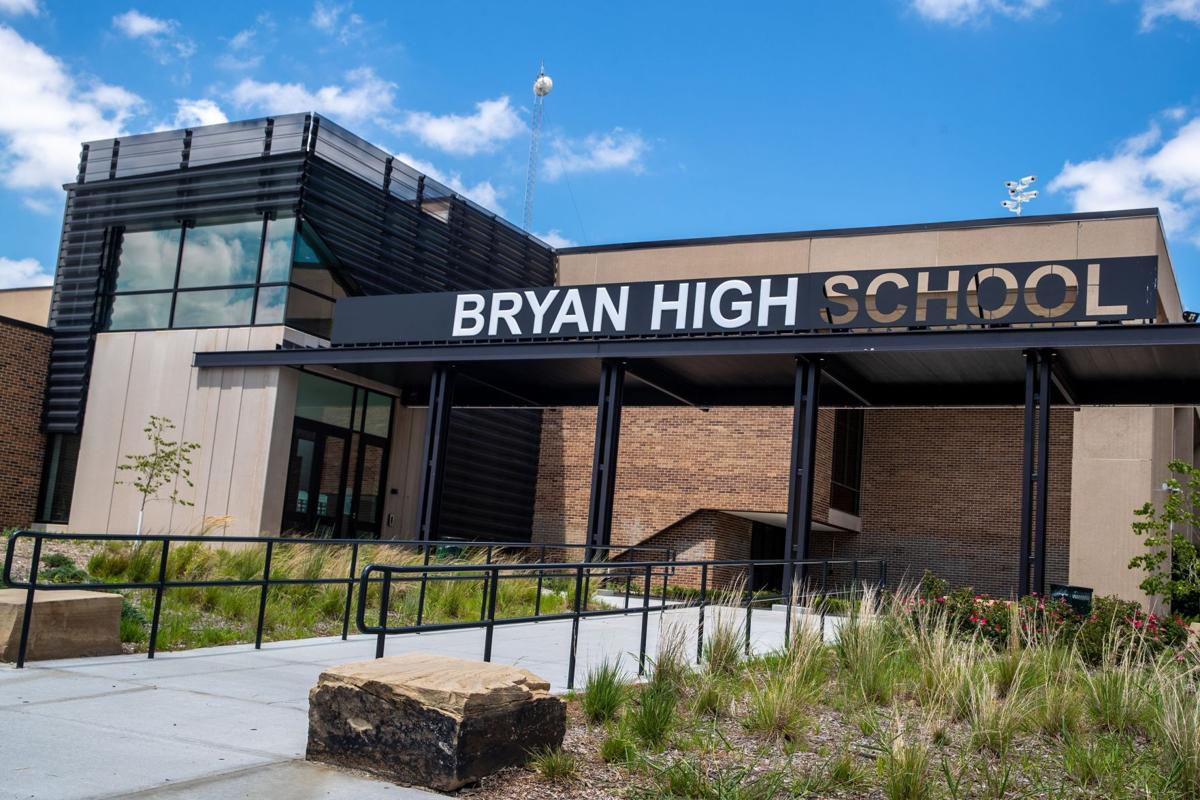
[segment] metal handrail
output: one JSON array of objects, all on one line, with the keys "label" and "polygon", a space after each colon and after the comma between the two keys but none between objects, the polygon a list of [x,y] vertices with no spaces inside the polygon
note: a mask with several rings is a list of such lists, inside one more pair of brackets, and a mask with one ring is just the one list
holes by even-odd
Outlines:
[{"label": "metal handrail", "polygon": [[[16,666],[23,669],[26,658],[36,591],[144,589],[155,591],[147,655],[152,660],[155,656],[164,590],[171,588],[221,587],[260,587],[254,649],[261,649],[268,594],[273,585],[325,585],[338,584],[346,586],[341,637],[344,641],[348,636],[354,588],[358,582],[358,559],[361,545],[412,548],[422,555],[429,569],[439,565],[429,564],[430,556],[441,547],[459,547],[483,551],[489,564],[497,552],[520,550],[535,552],[544,563],[549,552],[579,550],[606,553],[640,551],[666,554],[668,564],[674,559],[671,548],[633,546],[625,547],[562,543],[498,542],[446,540],[329,539],[301,537],[205,536],[178,534],[119,535],[96,533],[70,533],[21,530],[9,536],[4,560],[3,581],[7,587],[26,590],[26,596]],[[43,541],[99,541],[119,543],[161,544],[157,576],[153,581],[47,583],[38,581]],[[169,551],[172,543],[184,543],[265,545],[263,576],[250,579],[189,580],[168,580],[167,575]],[[273,552],[276,545],[351,547],[350,567],[345,577],[303,578],[272,578],[270,574]],[[18,542],[30,539],[34,542],[29,574],[25,581],[13,578],[12,573]],[[422,581],[422,611],[426,582]],[[449,577],[442,580],[464,580],[468,578]],[[539,577],[539,610],[541,586]]]},{"label": "metal handrail", "polygon": [[[360,632],[377,636],[376,659],[384,656],[386,635],[484,628],[483,661],[491,662],[495,626],[571,620],[572,626],[568,658],[568,690],[574,689],[580,619],[640,613],[641,617],[638,675],[645,673],[649,612],[668,610],[668,577],[684,568],[700,568],[700,585],[696,603],[681,602],[673,607],[696,607],[698,611],[696,660],[699,664],[703,651],[705,610],[709,605],[709,572],[716,569],[744,569],[748,590],[743,593],[745,652],[750,653],[753,605],[757,603],[780,601],[786,603],[784,643],[790,642],[794,599],[800,584],[826,598],[844,592],[828,592],[830,567],[848,567],[851,573],[849,595],[857,595],[861,564],[876,567],[876,579],[869,583],[879,589],[887,585],[887,565],[884,559],[736,559],[726,560],[595,562],[398,565],[374,563],[366,565],[360,573],[356,623]],[[424,603],[424,581],[439,579],[443,574],[469,572],[475,581],[484,573],[483,611],[480,620],[424,624],[420,604],[415,625],[388,625],[392,582],[422,581],[419,604]],[[522,573],[507,577],[527,577],[532,572],[538,575],[539,598],[543,575],[574,576],[575,588],[572,610],[563,612],[530,616],[495,618],[497,586],[506,573]],[[624,608],[587,609],[585,582],[599,571],[601,577],[626,576],[626,600]],[[792,591],[769,596],[754,592],[754,570],[766,567],[790,567],[794,582]],[[368,589],[372,583],[382,583],[378,624],[367,623]],[[629,609],[629,580],[636,575],[642,578],[642,605],[636,611]],[[664,577],[663,592],[657,605],[652,607],[651,584],[659,573]],[[809,580],[805,573],[820,569],[820,582]],[[822,636],[826,609],[820,611]]]}]

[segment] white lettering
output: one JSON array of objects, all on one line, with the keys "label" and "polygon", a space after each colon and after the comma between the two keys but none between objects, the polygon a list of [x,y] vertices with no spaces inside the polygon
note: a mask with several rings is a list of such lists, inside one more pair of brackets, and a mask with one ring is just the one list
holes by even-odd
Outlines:
[{"label": "white lettering", "polygon": [[604,316],[608,317],[617,333],[623,333],[626,326],[626,321],[629,287],[624,285],[619,287],[618,301],[614,303],[607,287],[597,287],[592,330],[596,332],[603,331]]},{"label": "white lettering", "polygon": [[[452,330],[452,336],[471,336],[479,334],[484,328],[484,318],[482,312],[485,302],[483,296],[479,294],[459,294],[456,298],[455,313]],[[470,327],[464,324],[466,320],[470,320]],[[471,307],[466,306],[470,303]]]},{"label": "white lettering", "polygon": [[568,324],[575,325],[581,334],[589,332],[587,321],[579,290],[574,288],[565,291],[564,300],[552,325],[549,333],[553,335],[559,333],[562,327]]},{"label": "white lettering", "polygon": [[678,296],[673,300],[664,300],[664,284],[658,283],[654,285],[654,292],[652,312],[651,330],[658,331],[662,326],[662,316],[665,311],[671,311],[675,313],[675,328],[679,330],[685,328],[686,320],[688,293],[688,283],[680,283]]},{"label": "white lettering", "polygon": [[692,329],[703,329],[706,291],[706,282],[697,282],[693,312]]},{"label": "white lettering", "polygon": [[510,333],[517,336],[521,334],[520,327],[515,318],[517,313],[521,310],[523,303],[522,296],[516,292],[495,292],[492,296],[489,318],[488,331],[488,336],[495,336],[498,332],[499,323],[502,319],[506,324]]},{"label": "white lettering", "polygon": [[791,277],[787,279],[787,287],[785,295],[771,295],[771,278],[765,278],[761,280],[758,315],[758,327],[768,327],[770,319],[770,308],[777,306],[785,309],[784,325],[791,328],[795,325],[798,288],[798,278]]},{"label": "white lettering", "polygon": [[537,297],[537,293],[532,290],[526,290],[525,295],[529,307],[534,315],[534,319],[532,332],[534,335],[543,333],[543,321],[546,312],[559,292],[559,289],[555,288],[548,291],[543,301],[539,303]]},{"label": "white lettering", "polygon": [[752,301],[746,300],[735,301],[730,304],[730,308],[735,314],[730,317],[726,317],[721,307],[721,301],[728,292],[735,291],[744,297],[750,296],[752,292],[750,285],[744,280],[736,279],[724,281],[716,286],[712,294],[710,302],[710,314],[717,325],[723,328],[733,328],[745,325],[751,318]]}]

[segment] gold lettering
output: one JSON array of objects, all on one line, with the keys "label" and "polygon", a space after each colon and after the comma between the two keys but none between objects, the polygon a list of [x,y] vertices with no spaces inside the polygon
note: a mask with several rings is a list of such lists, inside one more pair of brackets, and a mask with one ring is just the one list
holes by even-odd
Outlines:
[{"label": "gold lettering", "polygon": [[943,301],[945,305],[945,320],[951,322],[957,320],[959,280],[959,270],[950,270],[946,273],[947,277],[946,289],[942,290],[929,291],[929,272],[921,271],[917,277],[917,300],[915,314],[915,321],[919,323],[927,321],[927,304],[931,301]]},{"label": "gold lettering", "polygon": [[880,287],[888,282],[902,289],[909,286],[908,279],[898,273],[890,272],[879,275],[871,281],[866,290],[865,305],[868,314],[875,322],[886,323],[895,322],[901,318],[907,310],[907,304],[897,303],[894,309],[890,312],[883,313],[878,309],[876,296]]},{"label": "gold lettering", "polygon": [[1128,314],[1128,304],[1100,305],[1100,263],[1088,264],[1087,291],[1086,312],[1088,316],[1120,316]]},{"label": "gold lettering", "polygon": [[[1037,316],[1051,319],[1063,316],[1075,306],[1078,300],[1078,279],[1074,272],[1063,266],[1051,264],[1039,267],[1031,273],[1025,284],[1025,303],[1030,312]],[[1057,305],[1049,309],[1041,304],[1037,296],[1037,288],[1042,279],[1049,275],[1055,275],[1061,278],[1065,285],[1064,299]]]},{"label": "gold lettering", "polygon": [[[969,305],[980,319],[991,321],[999,320],[1008,315],[1015,307],[1019,293],[1018,288],[1018,282],[1014,274],[1008,270],[997,267],[981,269],[972,277],[967,286],[967,292]],[[1002,281],[1006,288],[1005,300],[996,309],[983,309],[979,293],[979,289],[982,283],[989,279],[998,279]]]},{"label": "gold lettering", "polygon": [[[845,307],[846,311],[835,314],[830,306],[826,306],[822,311],[827,321],[833,325],[843,325],[852,321],[857,317],[859,310],[859,304],[857,299],[848,295],[847,291],[856,291],[859,286],[858,281],[850,275],[835,275],[825,280],[823,289],[827,300]],[[843,287],[846,291],[839,291],[836,287]]]}]

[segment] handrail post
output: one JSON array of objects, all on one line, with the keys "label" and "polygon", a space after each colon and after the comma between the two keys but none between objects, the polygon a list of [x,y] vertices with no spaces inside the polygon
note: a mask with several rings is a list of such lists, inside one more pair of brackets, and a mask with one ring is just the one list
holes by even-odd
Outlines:
[{"label": "handrail post", "polygon": [[651,567],[647,565],[644,572],[643,599],[642,617],[640,634],[639,657],[638,675],[642,676],[645,672],[645,667],[648,627],[650,594],[652,574]]},{"label": "handrail post", "polygon": [[[493,577],[490,571],[484,571],[481,599],[480,621],[484,621],[487,617],[487,613],[490,581]],[[493,551],[492,546],[488,545],[485,563],[491,565],[493,558]]]},{"label": "handrail post", "polygon": [[[540,616],[540,612],[542,600],[544,573],[544,569],[537,569],[537,579],[535,599],[535,606],[534,617]],[[540,552],[539,563],[544,564],[546,560],[546,545],[542,544]]]},{"label": "handrail post", "polygon": [[382,658],[384,654],[385,640],[388,614],[390,602],[390,588],[392,572],[386,569],[383,572],[383,582],[381,590],[380,622],[379,624],[380,630],[377,635],[376,650],[376,658]]},{"label": "handrail post", "polygon": [[661,608],[665,613],[668,590],[669,574],[669,568],[665,565],[663,568],[663,577]]},{"label": "handrail post", "polygon": [[348,639],[348,634],[352,600],[356,574],[359,549],[359,543],[356,539],[352,546],[352,555],[350,564],[344,613],[343,626],[341,638],[344,641]]},{"label": "handrail post", "polygon": [[490,590],[487,602],[487,626],[485,631],[484,662],[491,662],[492,648],[494,634],[497,591],[499,579],[499,567],[493,567],[491,573]]},{"label": "handrail post", "polygon": [[576,668],[577,650],[580,616],[580,602],[584,579],[584,566],[580,563],[576,568],[576,579],[574,603],[574,612],[572,616],[572,628],[570,645],[567,686],[568,690],[573,690]]},{"label": "handrail post", "polygon": [[745,614],[744,648],[746,656],[750,655],[752,613],[752,609],[754,594],[754,565],[752,561],[748,565],[747,594]]},{"label": "handrail post", "polygon": [[164,539],[161,544],[160,562],[151,623],[150,636],[147,655],[149,659],[154,659],[156,651],[156,641],[159,628],[161,610],[163,599],[168,561],[169,539]]},{"label": "handrail post", "polygon": [[24,668],[30,631],[31,620],[34,604],[38,569],[42,544],[42,538],[39,532],[34,532],[34,542],[29,577],[29,586],[27,591],[16,664],[16,668]]},{"label": "handrail post", "polygon": [[703,644],[704,634],[705,612],[707,601],[707,587],[708,567],[708,563],[702,563],[701,568],[700,593],[698,611],[697,646],[696,664],[701,664],[703,657]]},{"label": "handrail post", "polygon": [[[423,615],[426,596],[426,592],[428,577],[428,572],[423,570],[419,590],[416,617],[416,627],[420,627],[423,622]],[[422,546],[424,552],[423,557],[424,566],[428,566],[430,562],[430,550],[431,544],[427,542]]]},{"label": "handrail post", "polygon": [[260,598],[255,640],[255,649],[261,649],[268,592],[274,542],[269,540],[266,545],[266,550],[262,583],[260,591]]},{"label": "handrail post", "polygon": [[858,595],[858,570],[859,560],[855,558],[852,562],[850,593],[850,602],[853,603],[857,601],[855,599]]}]

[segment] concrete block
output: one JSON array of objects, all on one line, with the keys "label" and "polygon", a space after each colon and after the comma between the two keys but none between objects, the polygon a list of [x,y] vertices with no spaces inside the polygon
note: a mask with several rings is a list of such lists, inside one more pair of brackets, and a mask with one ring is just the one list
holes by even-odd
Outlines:
[{"label": "concrete block", "polygon": [[368,771],[397,782],[452,791],[509,766],[524,763],[533,750],[560,746],[565,732],[565,704],[549,694],[549,683],[526,669],[421,653],[407,655],[341,665],[324,671],[309,696],[308,759]]},{"label": "concrete block", "polygon": [[[34,601],[26,659],[41,660],[118,654],[122,652],[120,637],[121,595],[79,590],[36,591]],[[0,661],[13,662],[17,657],[27,592],[22,589],[0,589]]]}]

